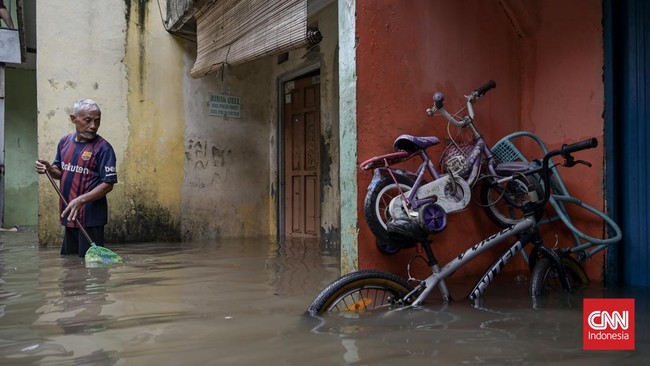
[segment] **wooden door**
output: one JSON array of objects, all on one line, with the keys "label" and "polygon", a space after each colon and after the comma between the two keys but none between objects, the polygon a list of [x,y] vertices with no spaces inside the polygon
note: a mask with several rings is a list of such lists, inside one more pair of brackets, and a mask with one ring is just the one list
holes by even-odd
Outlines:
[{"label": "wooden door", "polygon": [[285,235],[291,237],[305,237],[318,238],[320,233],[320,109],[319,76],[310,76],[285,83],[284,125],[285,149],[284,157],[285,189],[284,215],[285,221]]}]

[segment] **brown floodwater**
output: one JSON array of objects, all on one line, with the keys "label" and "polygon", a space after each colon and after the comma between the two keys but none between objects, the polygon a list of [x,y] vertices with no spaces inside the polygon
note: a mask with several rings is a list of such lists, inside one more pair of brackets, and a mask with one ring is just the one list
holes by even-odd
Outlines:
[{"label": "brown floodwater", "polygon": [[[278,241],[267,239],[220,240],[188,243],[150,243],[109,246],[123,257],[125,264],[87,269],[80,258],[59,256],[58,248],[39,248],[36,233],[0,233],[0,365],[393,365],[467,364],[494,365],[512,364],[543,365],[649,365],[648,289],[622,289],[613,291],[594,286],[566,298],[552,299],[534,309],[527,295],[526,278],[505,276],[489,289],[481,308],[473,308],[463,297],[472,285],[459,280],[450,282],[451,292],[457,300],[445,306],[435,298],[421,308],[389,313],[380,317],[308,317],[304,312],[318,292],[340,275],[337,248],[325,248],[312,241]],[[635,297],[636,303],[636,351],[583,351],[582,346],[582,297]]]}]

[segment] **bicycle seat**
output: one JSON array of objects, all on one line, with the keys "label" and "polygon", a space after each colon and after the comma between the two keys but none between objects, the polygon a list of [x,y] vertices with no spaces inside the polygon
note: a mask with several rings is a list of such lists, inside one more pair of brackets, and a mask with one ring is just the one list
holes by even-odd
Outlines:
[{"label": "bicycle seat", "polygon": [[529,170],[535,163],[519,161],[515,161],[513,162],[508,162],[502,163],[497,165],[495,169],[497,173],[501,176],[510,176],[516,173],[523,172]]},{"label": "bicycle seat", "polygon": [[426,137],[420,137],[404,134],[397,137],[394,143],[394,151],[405,151],[411,154],[415,153],[419,150],[423,150],[427,148],[436,145],[441,141],[436,137],[432,136]]},{"label": "bicycle seat", "polygon": [[388,166],[402,162],[410,159],[414,155],[408,153],[404,151],[395,152],[378,156],[372,158],[367,160],[360,164],[360,169],[368,170],[380,167]]}]

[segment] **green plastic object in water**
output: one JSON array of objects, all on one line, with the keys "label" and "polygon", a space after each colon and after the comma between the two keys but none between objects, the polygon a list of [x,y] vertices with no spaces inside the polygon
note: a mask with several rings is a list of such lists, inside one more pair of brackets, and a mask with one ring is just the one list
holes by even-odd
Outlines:
[{"label": "green plastic object in water", "polygon": [[91,246],[88,250],[85,255],[85,260],[86,264],[111,264],[122,263],[122,258],[116,253],[107,248],[100,246],[96,245],[95,243],[91,243]]},{"label": "green plastic object in water", "polygon": [[[104,247],[96,245],[91,238],[85,228],[81,225],[77,219],[74,220],[77,226],[91,245],[85,255],[85,260],[86,266],[93,266],[96,264],[109,264],[122,263],[122,258],[114,252]],[[53,179],[48,170],[45,170],[45,174],[61,199],[67,207],[68,203]]]}]

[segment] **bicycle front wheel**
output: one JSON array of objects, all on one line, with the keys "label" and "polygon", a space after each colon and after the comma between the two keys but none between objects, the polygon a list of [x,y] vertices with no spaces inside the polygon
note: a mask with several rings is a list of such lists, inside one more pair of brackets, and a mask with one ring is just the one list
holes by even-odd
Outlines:
[{"label": "bicycle front wheel", "polygon": [[[564,291],[556,264],[547,257],[543,257],[536,262],[531,274],[530,288],[530,292],[533,297],[536,297]],[[583,269],[577,261],[573,258],[568,256],[563,256],[561,261],[567,280],[571,286],[571,290],[583,288],[589,283],[588,277]]]},{"label": "bicycle front wheel", "polygon": [[400,277],[390,273],[374,270],[364,270],[348,274],[336,280],[326,287],[315,299],[309,307],[308,312],[312,315],[321,315],[327,313],[347,313],[356,314],[381,311],[386,311],[393,307],[402,306],[411,299],[404,300],[405,296],[414,288]]}]

